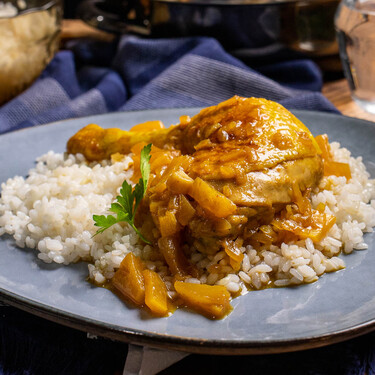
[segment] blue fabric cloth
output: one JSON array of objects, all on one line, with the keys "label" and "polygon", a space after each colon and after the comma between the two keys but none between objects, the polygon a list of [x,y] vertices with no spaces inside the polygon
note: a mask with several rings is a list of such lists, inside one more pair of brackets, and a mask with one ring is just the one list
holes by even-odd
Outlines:
[{"label": "blue fabric cloth", "polygon": [[196,107],[216,104],[236,94],[242,96],[258,96],[278,101],[290,109],[294,108],[327,111],[337,111],[321,94],[322,78],[319,68],[312,62],[304,59],[285,61],[261,67],[256,71],[225,51],[216,40],[209,38],[189,38],[150,40],[130,36],[121,38],[116,49],[106,47],[98,48],[98,44],[75,44],[72,49],[59,52],[40,77],[30,88],[0,108],[0,133],[72,117],[77,117],[114,111],[140,110],[154,108]]},{"label": "blue fabric cloth", "polygon": [[[236,94],[243,96],[259,96],[278,101],[290,109],[305,109],[332,112],[338,112],[321,94],[322,76],[318,67],[311,60],[297,59],[271,62],[271,57],[263,65],[258,60],[254,68],[224,50],[216,40],[208,38],[193,38],[150,40],[127,36],[112,45],[87,42],[72,43],[67,50],[59,52],[40,77],[30,88],[0,108],[0,133],[6,132],[63,119],[116,111],[140,110],[144,109],[206,106],[215,104]],[[126,345],[105,340],[89,340],[84,333],[60,326],[8,306],[0,306],[0,374],[112,374],[116,371],[121,372],[126,356]],[[268,356],[239,357],[234,362],[227,357],[194,356],[188,357],[164,374],[180,374],[197,373],[197,365],[207,371],[201,373],[228,373],[236,363],[237,373],[268,374],[312,374],[317,375],[344,374],[374,374],[374,357],[375,335],[367,335],[361,338],[322,348],[296,353]]]}]

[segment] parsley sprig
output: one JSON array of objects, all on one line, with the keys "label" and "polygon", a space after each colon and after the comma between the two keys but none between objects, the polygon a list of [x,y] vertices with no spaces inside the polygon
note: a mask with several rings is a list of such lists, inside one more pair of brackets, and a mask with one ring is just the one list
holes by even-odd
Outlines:
[{"label": "parsley sprig", "polygon": [[148,240],[144,238],[140,232],[136,227],[134,223],[134,219],[136,211],[140,203],[146,192],[150,173],[150,165],[149,161],[151,157],[150,153],[151,149],[151,144],[149,144],[141,150],[140,163],[141,177],[139,181],[135,186],[133,190],[131,185],[126,180],[124,181],[120,190],[120,196],[117,196],[115,202],[111,204],[109,211],[114,213],[117,216],[111,215],[93,215],[94,225],[100,228],[95,234],[96,235],[104,231],[113,225],[120,222],[127,222],[136,232],[144,242],[150,244]]}]

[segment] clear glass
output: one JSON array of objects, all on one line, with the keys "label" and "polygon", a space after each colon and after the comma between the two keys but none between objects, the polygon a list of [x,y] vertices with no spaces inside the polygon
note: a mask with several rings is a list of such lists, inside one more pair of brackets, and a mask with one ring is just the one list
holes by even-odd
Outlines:
[{"label": "clear glass", "polygon": [[353,99],[364,109],[371,113],[375,113],[375,0],[343,0],[338,7],[335,17],[335,25],[343,69],[349,84]]},{"label": "clear glass", "polygon": [[54,55],[58,48],[59,44],[59,37],[62,14],[62,2],[59,0],[46,1],[48,0],[0,0],[0,105],[11,99],[25,89],[37,78]]}]

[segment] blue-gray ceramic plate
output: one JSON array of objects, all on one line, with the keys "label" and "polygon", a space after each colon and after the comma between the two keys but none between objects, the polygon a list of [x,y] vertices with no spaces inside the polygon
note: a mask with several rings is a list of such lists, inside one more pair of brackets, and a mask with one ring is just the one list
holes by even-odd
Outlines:
[{"label": "blue-gray ceramic plate", "polygon": [[[315,283],[296,287],[269,289],[251,292],[234,300],[232,313],[223,320],[213,321],[185,310],[178,310],[172,317],[157,319],[146,316],[144,312],[127,306],[108,290],[92,286],[87,280],[87,265],[82,263],[71,266],[48,265],[38,260],[36,251],[17,248],[10,237],[0,237],[0,296],[4,301],[45,318],[98,335],[132,343],[199,353],[226,354],[247,354],[281,352],[315,347],[357,336],[375,328],[375,233],[364,235],[370,249],[344,256],[347,268],[338,272],[324,275]],[[149,120],[161,120],[167,125],[178,122],[179,115],[197,113],[197,109],[172,109],[112,114],[68,120],[6,134],[0,137],[0,183],[15,175],[24,176],[33,165],[36,157],[50,150],[63,153],[67,139],[87,123],[95,122],[104,127],[120,127],[126,129],[135,124]],[[296,111],[296,115],[309,127],[314,134],[327,133],[331,141],[335,140],[351,150],[354,156],[362,156],[370,173],[375,177],[375,124],[360,120],[330,114]]]}]

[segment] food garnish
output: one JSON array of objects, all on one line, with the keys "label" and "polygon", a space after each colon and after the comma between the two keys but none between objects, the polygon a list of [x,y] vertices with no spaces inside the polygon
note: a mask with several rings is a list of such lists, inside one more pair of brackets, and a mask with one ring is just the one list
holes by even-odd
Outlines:
[{"label": "food garnish", "polygon": [[[205,109],[195,116],[169,128],[147,124],[138,125],[129,131],[118,129],[104,129],[91,123],[68,140],[67,149],[70,153],[83,153],[88,160],[94,161],[111,157],[115,153],[132,155],[134,168],[132,182],[137,181],[145,167],[141,151],[146,143],[151,143],[152,160],[148,167],[150,182],[136,215],[135,224],[141,223],[153,245],[154,257],[163,263],[162,280],[149,276],[155,294],[146,293],[149,297],[138,306],[147,306],[155,315],[162,316],[166,313],[164,282],[174,302],[182,300],[183,304],[215,319],[221,318],[230,312],[230,298],[241,293],[238,281],[246,251],[254,250],[258,254],[268,251],[271,246],[279,247],[283,243],[297,243],[308,238],[317,243],[323,239],[335,223],[335,217],[329,213],[317,211],[311,204],[309,196],[318,185],[323,175],[322,149],[309,130],[294,115],[277,103],[263,99],[234,97],[216,106]],[[126,184],[121,191],[125,196],[112,205],[117,217],[101,217],[96,222],[101,231],[126,217],[134,226],[134,213],[128,214],[139,187],[132,192],[130,185]],[[117,276],[123,273],[121,265],[115,273],[115,284],[120,292],[134,289],[133,280]],[[228,291],[224,302],[197,303],[207,294],[215,294],[218,289]],[[219,263],[208,261],[205,266],[192,261],[191,254],[197,250],[202,258],[220,256]],[[236,280],[230,289],[216,283],[225,278]],[[314,281],[317,274],[313,271],[304,278],[306,282]],[[272,274],[263,276],[265,286],[272,284]],[[252,284],[257,277],[252,270],[248,284]],[[125,292],[124,297],[134,302]],[[280,278],[289,277],[280,272]],[[137,199],[133,208],[139,206]],[[268,265],[266,270],[274,270]]]},{"label": "food garnish", "polygon": [[[108,287],[123,299],[160,317],[171,315],[178,307],[187,307],[213,319],[222,319],[231,312],[231,299],[252,290],[315,282],[324,273],[343,269],[345,265],[339,254],[367,248],[362,234],[375,226],[375,208],[370,200],[375,199],[375,180],[371,180],[360,158],[354,158],[336,142],[330,143],[326,135],[314,136],[297,118],[279,104],[264,99],[235,97],[215,106],[207,108],[192,117],[182,117],[179,124],[166,128],[159,120],[139,124],[127,131],[90,124],[71,137],[67,145],[68,156],[47,154],[39,158],[37,167],[23,183],[11,179],[3,185],[0,200],[0,232],[14,235],[17,245],[39,249],[39,259],[48,262],[67,263],[90,259],[89,277],[95,284]],[[126,222],[131,226],[114,226],[109,234],[91,239],[92,216],[100,234],[115,223]],[[110,215],[92,215],[104,206],[110,206]],[[139,238],[152,246],[139,243]],[[70,189],[72,182],[79,188]],[[120,195],[114,199],[120,186]],[[146,240],[140,232],[148,234]]]},{"label": "food garnish", "polygon": [[131,185],[126,180],[124,181],[120,190],[120,196],[116,197],[116,202],[112,203],[109,211],[113,212],[117,216],[111,215],[93,215],[94,225],[101,228],[94,234],[96,235],[104,231],[113,225],[120,222],[127,222],[145,243],[150,244],[150,243],[140,232],[134,223],[134,218],[138,207],[146,192],[150,173],[150,165],[149,161],[151,157],[150,153],[151,149],[151,144],[149,144],[142,149],[140,159],[140,163],[141,177],[133,189]]}]

